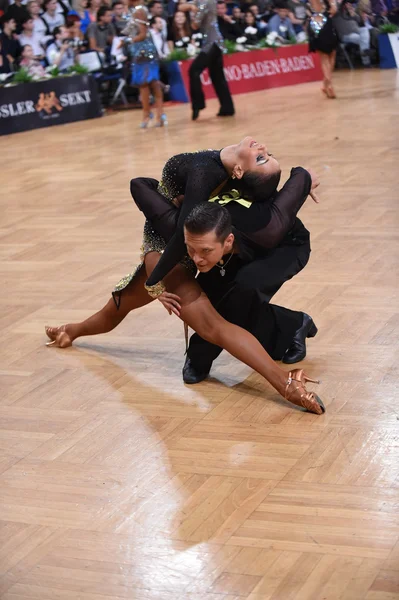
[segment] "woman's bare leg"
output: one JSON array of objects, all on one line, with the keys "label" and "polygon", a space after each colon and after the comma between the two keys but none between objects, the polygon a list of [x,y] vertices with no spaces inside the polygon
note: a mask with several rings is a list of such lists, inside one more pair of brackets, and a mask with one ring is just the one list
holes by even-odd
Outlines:
[{"label": "woman's bare leg", "polygon": [[163,112],[163,92],[159,81],[153,81],[150,85],[154,97],[155,103],[156,115],[157,123],[159,124],[161,123],[161,119]]},{"label": "woman's bare leg", "polygon": [[[124,289],[121,295],[119,308],[117,308],[114,300],[112,297],[101,310],[81,322],[67,324],[60,327],[46,327],[46,332],[49,338],[53,341],[54,345],[64,348],[70,346],[74,340],[79,337],[106,333],[112,330],[126,317],[128,313],[135,309],[146,305],[153,301],[144,288],[144,284],[147,278],[146,272],[143,266],[126,289]],[[151,253],[154,266],[161,256],[157,253]]]},{"label": "woman's bare leg", "polygon": [[140,86],[140,97],[142,105],[143,113],[143,123],[148,123],[150,119],[150,89],[148,84],[147,84]]},{"label": "woman's bare leg", "polygon": [[330,59],[329,55],[323,52],[318,52],[320,58],[322,71],[323,73],[323,84],[322,91],[327,94],[328,91],[328,87],[331,83],[331,78]]},{"label": "woman's bare leg", "polygon": [[214,308],[198,284],[189,273],[179,266],[174,269],[164,280],[168,291],[179,296],[181,300],[180,318],[184,321],[204,339],[226,350],[235,357],[259,373],[286,399],[288,389],[290,396],[290,401],[299,406],[303,406],[312,412],[320,414],[324,411],[314,395],[307,392],[301,379],[301,388],[289,382],[289,374],[278,366],[255,337],[247,331],[226,321]]}]

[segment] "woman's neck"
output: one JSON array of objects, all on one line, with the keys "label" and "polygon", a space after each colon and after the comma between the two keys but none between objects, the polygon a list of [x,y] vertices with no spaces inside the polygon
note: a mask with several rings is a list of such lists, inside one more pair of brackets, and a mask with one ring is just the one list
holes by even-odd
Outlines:
[{"label": "woman's neck", "polygon": [[230,176],[232,175],[234,166],[236,164],[234,147],[232,146],[226,146],[228,147],[222,149],[220,153],[220,158],[224,167],[229,175]]}]

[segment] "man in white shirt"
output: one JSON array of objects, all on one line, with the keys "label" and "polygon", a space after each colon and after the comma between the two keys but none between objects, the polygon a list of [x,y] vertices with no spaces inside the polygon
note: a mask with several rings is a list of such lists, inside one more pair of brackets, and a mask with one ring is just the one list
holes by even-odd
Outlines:
[{"label": "man in white shirt", "polygon": [[150,33],[157,52],[160,59],[166,58],[170,52],[167,42],[166,37],[163,32],[163,19],[157,16],[158,17],[153,17],[150,21]]},{"label": "man in white shirt", "polygon": [[44,8],[46,12],[42,15],[42,19],[44,20],[48,27],[50,33],[52,33],[56,27],[60,27],[65,24],[65,19],[62,13],[58,13],[57,10],[58,5],[57,0],[44,0]]},{"label": "man in white shirt", "polygon": [[29,44],[32,48],[34,57],[39,58],[44,57],[44,50],[42,46],[42,41],[44,38],[34,32],[34,22],[31,17],[22,24],[23,31],[19,36],[19,41],[22,47]]},{"label": "man in white shirt", "polygon": [[27,5],[29,13],[33,20],[33,32],[42,38],[49,34],[48,33],[47,25],[40,15],[41,11],[40,5],[37,0],[31,0]]},{"label": "man in white shirt", "polygon": [[161,1],[157,0],[153,0],[149,5],[149,10],[151,18],[152,17],[158,17],[161,19],[162,23],[162,32],[166,40],[167,36],[167,25],[166,21],[163,17],[163,4]]},{"label": "man in white shirt", "polygon": [[65,71],[70,67],[74,65],[76,61],[76,51],[71,46],[69,38],[69,32],[65,26],[61,26],[54,29],[54,35],[55,39],[54,43],[49,45],[46,55],[50,65],[58,67],[60,71]]}]

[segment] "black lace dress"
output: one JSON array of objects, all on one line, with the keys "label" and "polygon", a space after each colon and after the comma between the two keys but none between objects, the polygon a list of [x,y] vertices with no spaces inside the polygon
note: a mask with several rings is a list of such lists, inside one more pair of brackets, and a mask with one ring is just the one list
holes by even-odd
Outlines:
[{"label": "black lace dress", "polygon": [[324,4],[324,12],[318,13],[310,8],[311,15],[309,21],[308,29],[309,47],[309,52],[314,52],[319,51],[329,55],[336,50],[338,46],[338,37],[331,17],[329,13],[330,7],[328,0],[321,0],[322,4]]}]

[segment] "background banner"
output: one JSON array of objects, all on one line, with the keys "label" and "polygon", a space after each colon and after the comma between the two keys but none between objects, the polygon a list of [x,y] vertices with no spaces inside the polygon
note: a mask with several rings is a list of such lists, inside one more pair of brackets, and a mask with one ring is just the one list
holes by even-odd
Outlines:
[{"label": "background banner", "polygon": [[[282,47],[275,49],[255,50],[247,52],[239,52],[223,56],[224,70],[232,95],[251,92],[276,87],[285,86],[314,81],[322,80],[322,73],[318,55],[314,53],[308,53],[308,44],[301,44]],[[205,95],[207,99],[216,97],[210,79],[208,70],[205,70],[201,76]],[[181,61],[180,66],[183,79],[188,95],[189,93],[189,77],[188,72],[192,61]]]},{"label": "background banner", "polygon": [[95,81],[88,75],[81,76],[61,77],[39,82],[22,84],[0,88],[0,135],[7,134],[98,117],[101,116],[101,108]]}]

